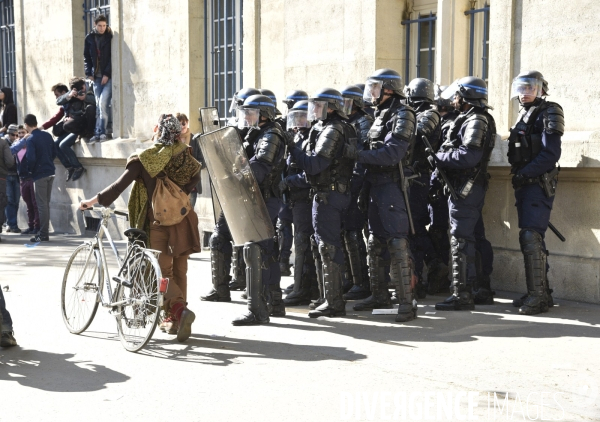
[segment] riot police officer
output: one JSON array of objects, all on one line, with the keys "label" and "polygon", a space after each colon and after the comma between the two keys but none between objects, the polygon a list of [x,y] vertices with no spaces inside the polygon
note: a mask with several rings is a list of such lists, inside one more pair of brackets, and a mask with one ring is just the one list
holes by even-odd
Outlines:
[{"label": "riot police officer", "polygon": [[513,302],[521,314],[532,315],[547,312],[549,307],[553,306],[553,302],[547,276],[548,267],[547,258],[548,253],[544,240],[554,200],[559,168],[557,164],[561,154],[561,137],[564,132],[564,114],[560,105],[545,99],[548,94],[548,83],[539,71],[527,71],[519,74],[512,83],[512,98],[517,98],[522,106],[516,124],[511,128],[508,157],[512,172],[520,231],[519,240],[524,259],[527,290],[527,294],[520,299]]},{"label": "riot police officer", "polygon": [[[283,201],[281,207],[278,217],[277,228],[279,255],[279,265],[282,276],[291,276],[290,262],[291,250],[293,242],[292,214],[290,204]],[[283,130],[284,137],[286,138],[286,142],[293,140],[293,135],[287,129],[287,123],[282,114],[276,106],[276,116],[275,120]],[[260,88],[261,94],[270,98],[274,104],[277,104],[277,99],[272,90]],[[284,167],[283,173],[288,173]]]},{"label": "riot police officer", "polygon": [[[295,251],[294,266],[294,283],[291,291],[284,300],[285,305],[304,305],[309,304],[311,300],[319,298],[319,288],[317,282],[317,275],[314,258],[311,252],[311,236],[315,233],[312,224],[312,205],[311,186],[306,179],[305,173],[296,163],[291,155],[287,158],[288,170],[287,176],[281,183],[280,190],[287,190],[292,211],[294,228],[294,247]],[[302,100],[295,103],[289,110],[287,116],[287,127],[295,133],[294,143],[296,147],[305,151],[309,151],[309,134],[311,125],[307,117],[308,101]]]},{"label": "riot police officer", "polygon": [[312,213],[312,221],[321,259],[325,302],[309,312],[309,317],[314,318],[321,316],[338,316],[345,315],[345,302],[342,296],[342,271],[344,260],[341,238],[342,219],[343,213],[350,203],[350,181],[355,161],[343,156],[344,146],[351,142],[356,142],[356,134],[353,127],[344,121],[347,117],[343,112],[343,98],[340,92],[331,88],[326,88],[319,91],[309,99],[308,119],[314,123],[309,134],[309,151],[304,151],[296,147],[293,143],[289,144],[291,156],[299,168],[303,169],[314,193]]},{"label": "riot police officer", "polygon": [[[238,123],[240,128],[250,127],[244,141],[244,145],[248,154],[250,167],[259,186],[273,224],[274,226],[280,206],[279,176],[283,167],[285,147],[283,132],[280,126],[275,121],[275,105],[269,98],[263,95],[252,95],[245,100],[243,105],[238,109]],[[277,253],[273,238],[244,245],[244,257],[247,268],[247,280],[248,312],[232,321],[233,325],[246,325],[261,324],[269,322],[269,316],[284,316],[285,312],[280,285],[281,276],[277,262]]]},{"label": "riot police officer", "polygon": [[452,258],[453,271],[452,290],[453,294],[444,301],[436,304],[436,310],[474,310],[473,290],[476,279],[476,246],[475,227],[480,219],[488,180],[487,167],[493,146],[496,132],[494,119],[487,111],[487,85],[482,79],[469,76],[458,80],[448,92],[454,92],[454,105],[460,112],[450,127],[447,138],[434,158],[437,167],[445,170],[451,184],[458,197],[449,196],[448,203],[449,208]]},{"label": "riot police officer", "polygon": [[400,75],[392,69],[381,69],[374,72],[368,79],[365,85],[364,98],[376,106],[375,121],[369,132],[369,150],[359,151],[347,148],[346,155],[357,159],[366,169],[364,190],[368,189],[369,195],[368,218],[370,235],[368,242],[369,271],[371,294],[368,298],[354,305],[354,310],[360,311],[392,307],[385,276],[385,266],[389,261],[391,282],[395,285],[399,305],[396,322],[406,322],[416,318],[417,306],[411,283],[413,276],[413,267],[408,238],[409,226],[405,197],[401,185],[404,180],[403,165],[410,164],[404,160],[409,149],[415,139],[416,117],[414,110],[403,103],[404,95]]},{"label": "riot police officer", "polygon": [[[295,104],[300,101],[308,101],[308,95],[306,91],[300,90],[291,90],[286,96],[284,100],[281,101],[286,104],[288,112],[293,109]],[[287,118],[286,123],[287,125]],[[288,128],[291,129],[293,128]]]},{"label": "riot police officer", "polygon": [[[359,195],[363,186],[365,169],[362,164],[356,162],[350,184],[351,202],[343,217],[343,232],[345,252],[347,257],[349,271],[353,285],[349,291],[343,295],[345,300],[358,300],[367,298],[371,294],[369,284],[367,261],[367,251],[363,234],[363,229],[367,220],[366,205],[361,203],[360,208],[358,201]],[[345,100],[346,112],[348,116],[348,123],[353,126],[358,137],[357,148],[361,150],[368,149],[368,133],[374,120],[365,110],[363,95],[364,91],[354,84],[343,89],[341,93]]]},{"label": "riot police officer", "polygon": [[[439,179],[437,169],[432,172],[430,181],[429,200],[430,225],[428,230],[430,239],[438,256],[442,258],[444,264],[448,265],[448,259],[450,255],[450,245],[448,233],[449,227],[449,218],[448,199],[445,193],[443,184]],[[448,86],[438,86],[434,100],[437,110],[441,117],[440,126],[440,137],[438,145],[442,144],[452,123],[459,113],[454,107],[451,99],[445,98],[440,95]],[[428,269],[428,278],[427,293],[432,295],[443,289],[447,289],[449,285],[448,279],[436,278],[430,273],[431,269]]]},{"label": "riot police officer", "polygon": [[[207,294],[201,296],[201,301],[210,301],[227,302],[231,301],[230,290],[244,289],[246,284],[245,273],[245,265],[242,253],[242,246],[232,247],[232,238],[226,221],[222,212],[217,221],[209,242],[211,253],[212,282],[213,286]],[[234,94],[229,111],[235,115],[228,120],[227,125],[237,127],[238,123],[237,108],[242,105],[245,99],[252,95],[260,94],[259,90],[249,87],[240,90]],[[248,128],[237,130],[242,139],[248,132]],[[233,263],[233,278],[228,274]]]},{"label": "riot police officer", "polygon": [[418,278],[416,291],[418,298],[425,298],[427,289],[423,282],[422,274],[425,261],[428,268],[428,280],[435,284],[440,284],[440,280],[444,280],[448,274],[448,268],[436,251],[427,230],[430,221],[428,208],[431,170],[428,161],[428,155],[422,137],[426,137],[435,152],[440,144],[439,140],[441,134],[440,115],[434,106],[434,85],[430,80],[423,78],[416,78],[409,83],[405,90],[408,104],[415,109],[417,121],[417,137],[409,158],[410,166],[417,176],[413,181],[410,190],[410,207],[412,212],[415,233],[411,237],[411,249],[415,265],[415,273]]}]

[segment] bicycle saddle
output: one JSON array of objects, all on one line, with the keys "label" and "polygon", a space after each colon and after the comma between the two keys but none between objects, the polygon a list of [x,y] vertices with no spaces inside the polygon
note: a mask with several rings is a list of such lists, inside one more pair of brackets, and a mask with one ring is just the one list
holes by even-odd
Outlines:
[{"label": "bicycle saddle", "polygon": [[130,228],[125,231],[124,234],[128,239],[128,240],[132,242],[135,241],[145,241],[149,238],[145,231],[138,229],[134,228]]}]

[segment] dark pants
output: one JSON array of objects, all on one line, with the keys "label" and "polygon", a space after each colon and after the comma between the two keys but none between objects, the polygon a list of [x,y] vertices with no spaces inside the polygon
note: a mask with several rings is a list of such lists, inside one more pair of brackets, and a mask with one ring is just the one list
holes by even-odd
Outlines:
[{"label": "dark pants", "polygon": [[429,208],[430,223],[429,230],[429,234],[438,255],[443,262],[447,264],[450,252],[450,244],[447,232],[449,228],[449,217],[448,198],[444,195],[442,183],[433,174],[430,183]]},{"label": "dark pants", "polygon": [[428,205],[429,201],[429,189],[430,177],[428,173],[424,173],[420,178],[414,179],[419,183],[413,183],[410,188],[409,200],[414,224],[415,234],[410,237],[410,245],[414,260],[416,274],[421,277],[424,265],[424,262],[429,263],[435,258],[439,258],[426,228],[430,223],[430,217]]},{"label": "dark pants", "polygon": [[2,316],[2,320],[1,331],[4,332],[12,332],[13,330],[12,319],[10,314],[6,308],[6,304],[1,287],[0,285],[0,312]]},{"label": "dark pants", "polygon": [[[530,229],[536,231],[542,236],[542,247],[546,251],[545,240],[545,236],[550,220],[550,216],[555,197],[548,198],[541,187],[537,184],[526,185],[516,190],[515,194],[519,228],[522,229]],[[550,268],[547,263],[547,270]]]},{"label": "dark pants", "polygon": [[292,225],[293,217],[291,208],[289,204],[282,204],[279,213],[278,218],[279,220],[277,224],[279,236],[280,260],[282,262],[288,262],[291,254],[291,250],[293,242],[293,232]]},{"label": "dark pants", "polygon": [[485,191],[484,187],[480,184],[474,184],[471,193],[464,199],[459,197],[455,201],[450,195],[448,201],[450,220],[450,232],[452,236],[458,239],[464,239],[466,243],[464,252],[467,257],[467,280],[475,279],[476,275],[476,268],[475,264],[476,254],[476,234],[475,236],[476,227],[481,218],[481,212],[484,203]]},{"label": "dark pants", "polygon": [[367,220],[367,213],[362,211],[358,207],[358,198],[364,182],[364,177],[355,175],[351,179],[351,198],[350,203],[343,216],[343,227],[345,231],[362,231]]},{"label": "dark pants", "polygon": [[49,176],[34,181],[35,193],[35,197],[38,208],[40,223],[40,235],[45,237],[49,235],[50,206],[52,187],[55,176]]},{"label": "dark pants", "polygon": [[315,231],[315,239],[317,243],[322,242],[330,245],[335,246],[336,250],[333,261],[340,265],[344,265],[344,256],[342,248],[342,240],[341,236],[342,222],[342,216],[345,210],[350,205],[350,193],[343,194],[333,191],[325,193],[327,199],[323,199],[316,195],[313,201],[312,209],[313,227]]},{"label": "dark pants", "polygon": [[6,220],[9,227],[13,229],[18,228],[17,220],[18,210],[20,198],[19,179],[17,175],[8,175],[6,179],[6,189],[7,203],[5,211],[6,216]]},{"label": "dark pants", "polygon": [[486,275],[491,275],[493,270],[493,260],[494,258],[492,245],[487,239],[485,235],[485,229],[482,214],[480,217],[475,227],[475,237],[476,241],[475,245],[476,251],[480,254],[481,258],[482,272]]},{"label": "dark pants", "polygon": [[293,206],[292,210],[294,229],[298,232],[307,233],[305,234],[311,235],[314,233],[314,229],[312,225],[312,203],[306,202],[296,202]]},{"label": "dark pants", "polygon": [[72,148],[75,143],[77,139],[78,135],[73,133],[65,133],[58,137],[55,141],[57,156],[65,168],[75,168],[82,167]]},{"label": "dark pants", "polygon": [[0,231],[5,219],[5,209],[8,202],[6,194],[6,179],[0,178]]},{"label": "dark pants", "polygon": [[20,180],[20,184],[21,195],[26,204],[27,208],[28,223],[29,229],[39,230],[40,226],[39,214],[35,197],[35,192],[33,179],[28,179],[24,180]]}]

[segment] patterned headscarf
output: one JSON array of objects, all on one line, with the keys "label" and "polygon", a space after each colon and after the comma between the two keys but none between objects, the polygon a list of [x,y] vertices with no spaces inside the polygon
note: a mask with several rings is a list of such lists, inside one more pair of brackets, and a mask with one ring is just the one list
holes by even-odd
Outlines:
[{"label": "patterned headscarf", "polygon": [[158,126],[158,133],[157,142],[165,146],[172,145],[180,134],[182,129],[179,121],[176,117],[171,114],[162,114],[159,119]]}]

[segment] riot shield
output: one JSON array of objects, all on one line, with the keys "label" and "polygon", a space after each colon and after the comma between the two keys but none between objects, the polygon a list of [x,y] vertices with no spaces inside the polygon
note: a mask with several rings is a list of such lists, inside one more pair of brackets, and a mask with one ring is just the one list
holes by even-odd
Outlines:
[{"label": "riot shield", "polygon": [[240,138],[234,127],[227,127],[202,135],[200,145],[214,188],[222,208],[235,245],[242,245],[247,242],[254,242],[274,238],[274,228],[270,218],[258,184],[252,172]]},{"label": "riot shield", "polygon": [[[211,132],[220,128],[220,122],[218,112],[216,107],[207,107],[205,108],[200,108],[199,111],[200,119],[199,117],[200,125],[200,133],[205,134]],[[210,183],[210,187],[213,207],[213,212],[215,224],[216,224],[222,210],[221,206],[215,193],[215,190],[211,179]]]}]

